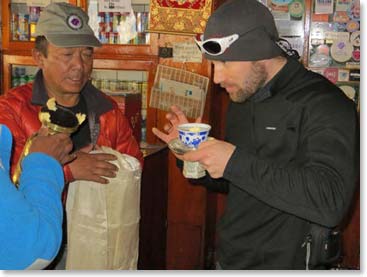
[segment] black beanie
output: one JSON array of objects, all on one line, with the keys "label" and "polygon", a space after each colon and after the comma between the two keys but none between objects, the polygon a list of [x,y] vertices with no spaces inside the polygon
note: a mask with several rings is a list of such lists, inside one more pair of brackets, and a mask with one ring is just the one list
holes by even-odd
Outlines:
[{"label": "black beanie", "polygon": [[272,58],[283,54],[283,52],[275,42],[280,39],[276,28],[273,16],[267,7],[255,0],[229,0],[223,4],[209,17],[204,34],[204,40],[212,38],[220,38],[235,34],[239,34],[239,39],[229,46],[222,55],[213,56],[205,53],[205,57],[210,60],[233,61],[254,61]]}]

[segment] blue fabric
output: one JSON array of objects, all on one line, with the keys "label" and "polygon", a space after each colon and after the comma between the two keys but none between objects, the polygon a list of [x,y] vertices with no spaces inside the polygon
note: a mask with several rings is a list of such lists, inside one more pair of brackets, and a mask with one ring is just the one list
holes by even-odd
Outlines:
[{"label": "blue fabric", "polygon": [[10,159],[12,143],[12,136],[9,129],[5,126],[4,125],[0,125],[0,168],[6,170],[4,171],[9,171],[10,165]]},{"label": "blue fabric", "polygon": [[23,269],[28,267],[34,263],[37,259],[43,259],[51,262],[58,252],[61,243],[62,235],[62,228],[63,210],[61,202],[61,193],[63,189],[64,181],[62,169],[60,165],[56,160],[49,156],[41,153],[32,153],[23,160],[22,167],[22,173],[20,177],[20,185],[18,191],[11,181],[9,174],[9,163],[12,140],[9,129],[5,125],[0,125],[0,189],[1,193],[0,202],[0,269],[4,270],[15,269]]}]

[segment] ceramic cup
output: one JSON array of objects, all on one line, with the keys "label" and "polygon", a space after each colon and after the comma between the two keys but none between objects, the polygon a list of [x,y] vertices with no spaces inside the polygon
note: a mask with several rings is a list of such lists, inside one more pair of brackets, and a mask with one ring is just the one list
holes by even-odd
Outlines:
[{"label": "ceramic cup", "polygon": [[211,126],[207,124],[201,123],[185,123],[187,124],[182,124],[178,126],[179,138],[184,144],[188,146],[193,148],[197,148],[200,143],[207,140]]},{"label": "ceramic cup", "polygon": [[[200,143],[207,140],[211,126],[207,124],[201,123],[189,123],[185,124],[178,125],[179,138],[183,143],[194,150],[198,147]],[[199,162],[192,162],[184,161],[183,174],[186,178],[197,179],[205,176],[205,170]]]}]

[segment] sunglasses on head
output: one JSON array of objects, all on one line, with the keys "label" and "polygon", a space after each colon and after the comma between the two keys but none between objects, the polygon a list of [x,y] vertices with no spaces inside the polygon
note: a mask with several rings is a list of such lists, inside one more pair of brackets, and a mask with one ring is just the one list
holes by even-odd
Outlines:
[{"label": "sunglasses on head", "polygon": [[237,33],[227,36],[219,38],[211,38],[203,41],[203,35],[196,36],[195,41],[201,52],[213,56],[217,56],[222,54],[236,41],[241,37],[250,33],[257,30],[262,30],[268,37],[267,31],[263,28],[265,27],[261,25],[259,26],[254,26],[253,28],[249,28],[248,30],[243,33],[237,34]]},{"label": "sunglasses on head", "polygon": [[223,54],[227,48],[237,40],[240,36],[237,34],[233,34],[228,36],[219,38],[211,38],[203,41],[203,35],[200,35],[199,41],[196,37],[195,41],[201,52],[213,56],[215,56]]}]

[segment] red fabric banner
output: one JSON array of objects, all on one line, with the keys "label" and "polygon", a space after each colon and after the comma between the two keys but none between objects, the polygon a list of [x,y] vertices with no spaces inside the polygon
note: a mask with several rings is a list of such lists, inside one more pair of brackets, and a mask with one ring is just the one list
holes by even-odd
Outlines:
[{"label": "red fabric banner", "polygon": [[193,34],[200,34],[204,32],[207,20],[211,14],[212,4],[212,0],[151,0],[150,7],[150,11],[149,32],[171,33],[192,35]]}]

